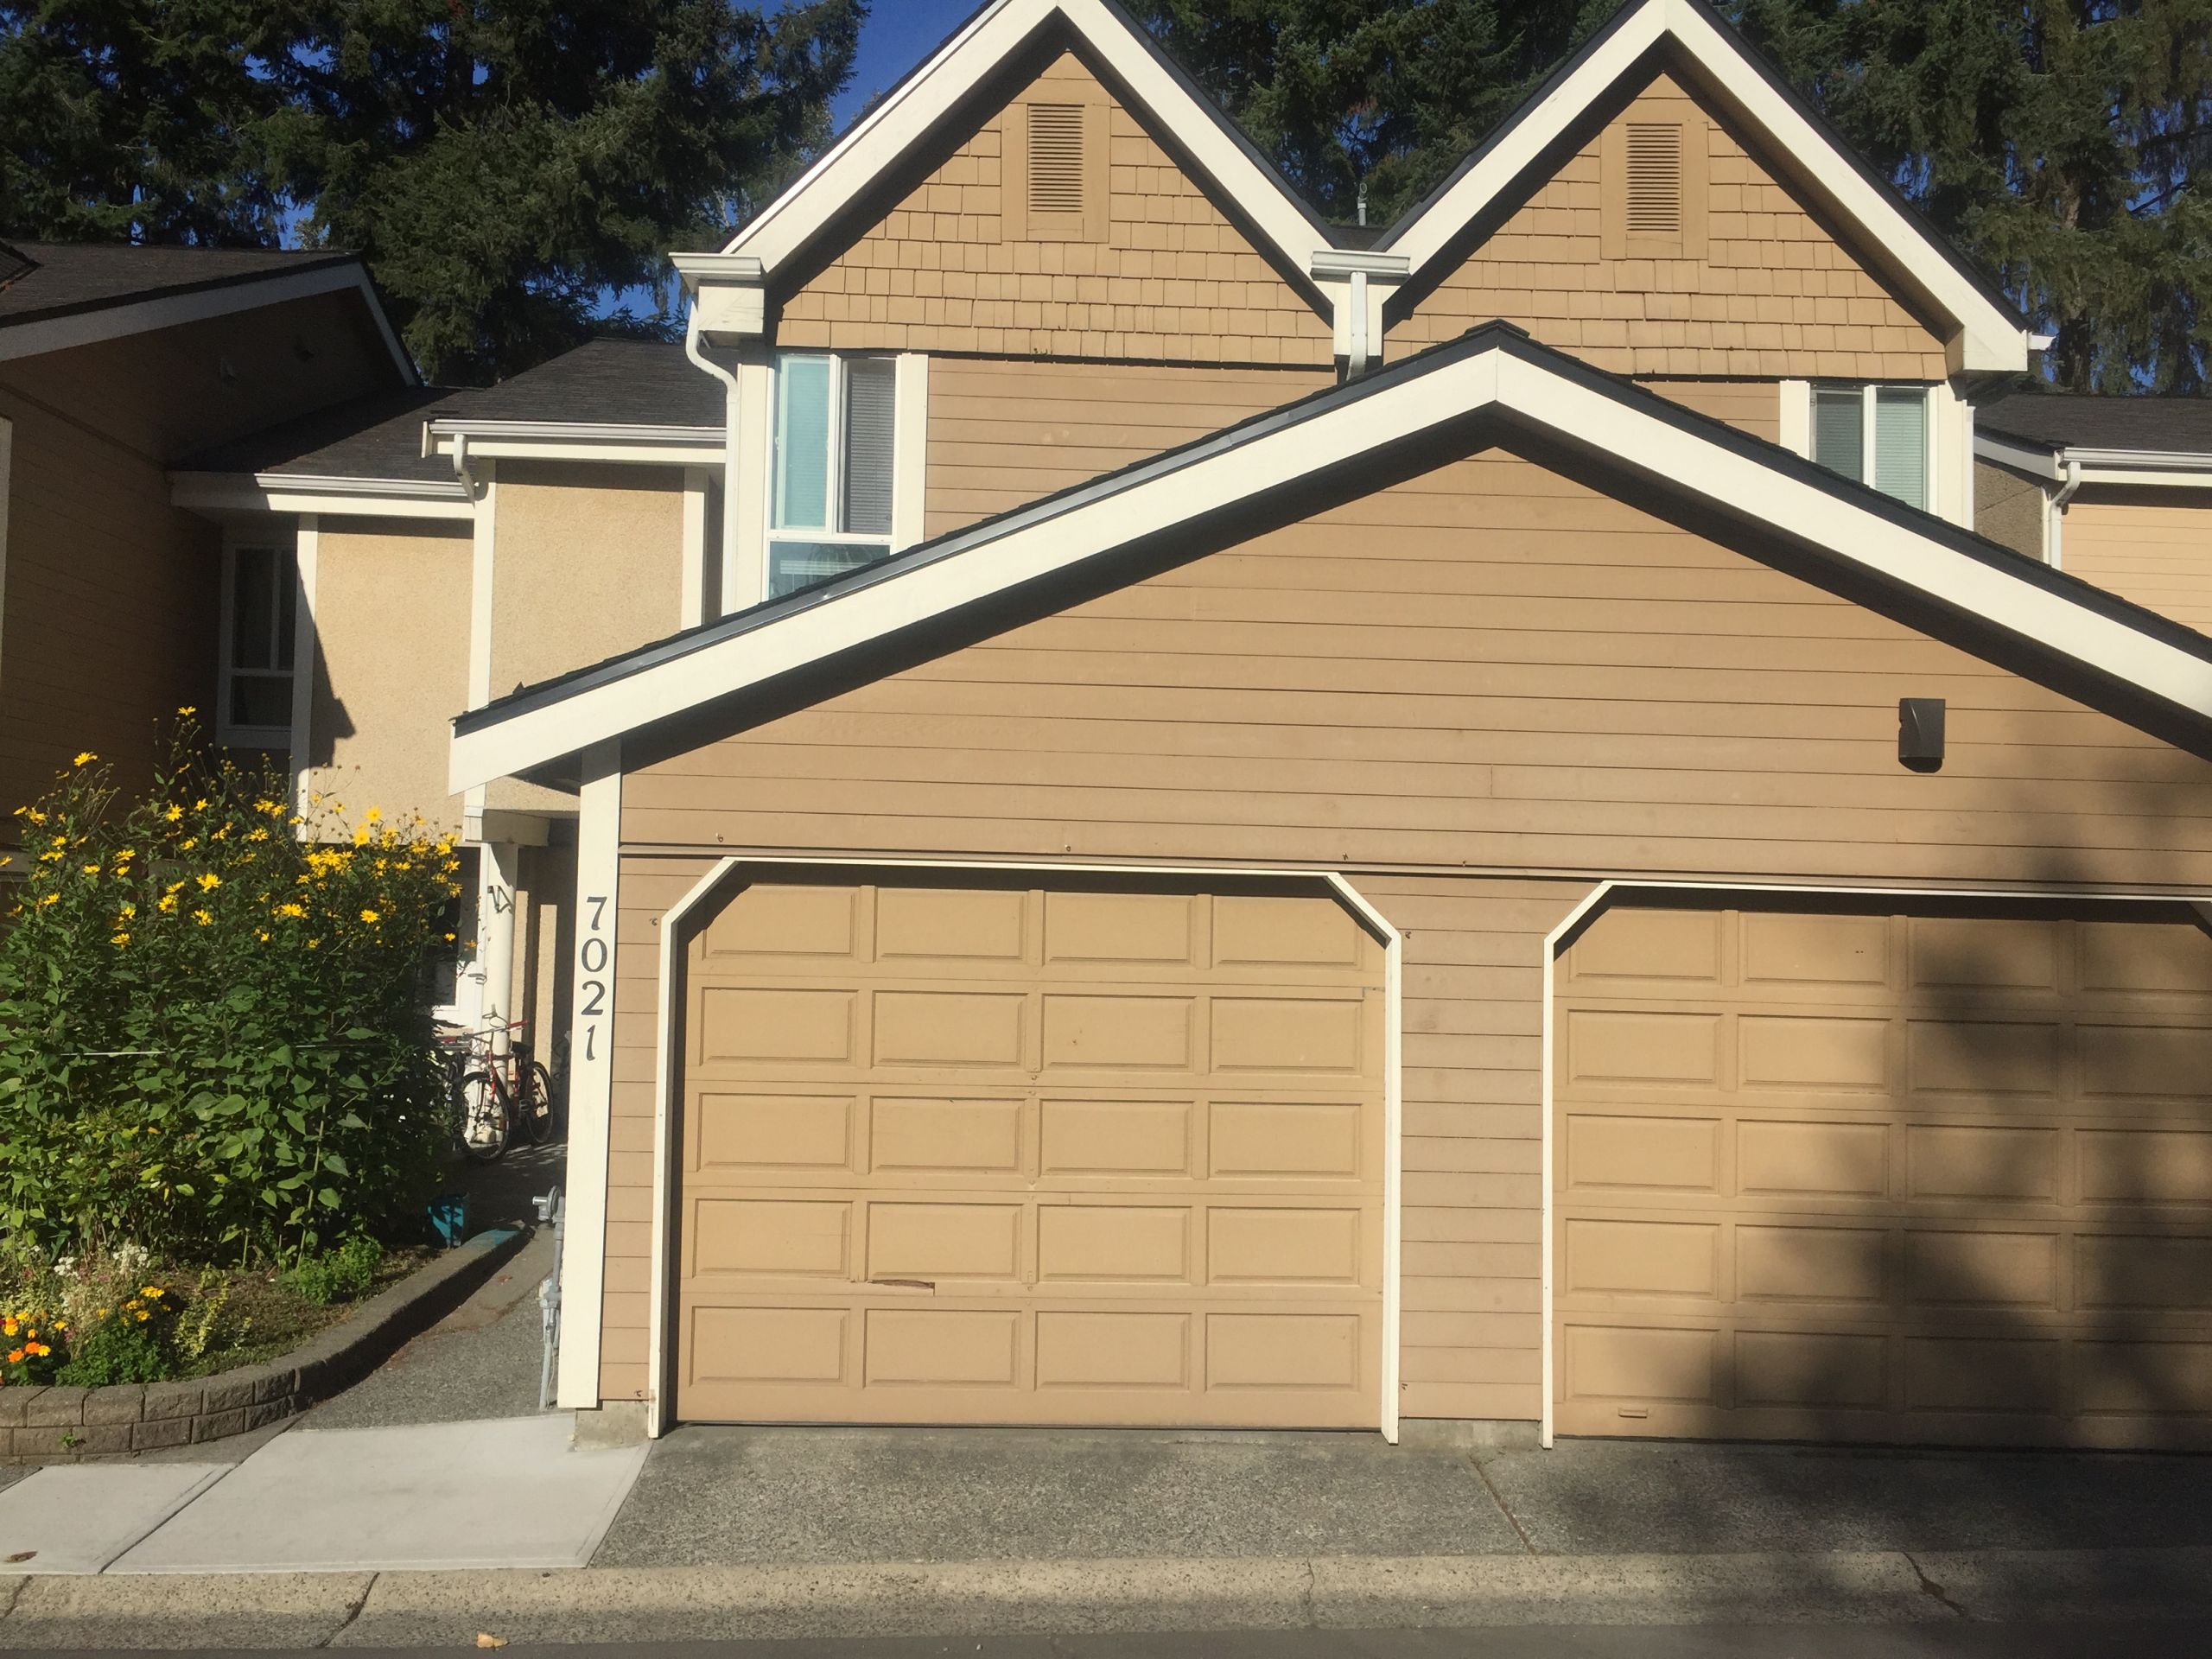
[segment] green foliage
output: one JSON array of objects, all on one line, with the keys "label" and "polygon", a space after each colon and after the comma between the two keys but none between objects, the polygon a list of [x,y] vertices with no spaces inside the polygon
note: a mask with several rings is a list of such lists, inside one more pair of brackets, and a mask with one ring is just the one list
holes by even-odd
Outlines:
[{"label": "green foliage", "polygon": [[131,1298],[71,1333],[68,1361],[56,1370],[54,1380],[65,1386],[86,1387],[162,1381],[176,1374],[175,1310],[166,1297]]},{"label": "green foliage", "polygon": [[398,315],[408,346],[432,378],[486,380],[515,372],[584,339],[601,291],[651,286],[664,297],[649,328],[668,324],[664,256],[671,248],[709,246],[826,135],[828,101],[846,79],[868,0],[810,0],[772,7],[729,0],[317,0],[301,7],[236,0],[0,0],[0,236],[274,245],[290,215],[304,210],[306,240],[361,251]]},{"label": "green foliage", "polygon": [[1857,145],[1915,199],[1932,219],[2058,334],[2048,362],[2058,385],[2073,391],[2203,391],[2212,335],[2212,203],[2194,188],[2194,168],[2212,153],[2212,0],[1927,0],[1923,3],[1839,3],[1837,0],[1742,0],[1743,22]]},{"label": "green foliage", "polygon": [[356,1234],[326,1253],[305,1254],[283,1274],[286,1285],[306,1300],[321,1306],[356,1300],[371,1287],[385,1255],[381,1245],[370,1236]]},{"label": "green foliage", "polygon": [[444,1137],[442,1092],[423,977],[459,868],[450,842],[382,823],[373,810],[349,831],[334,816],[305,824],[285,805],[286,780],[195,761],[189,723],[144,800],[121,802],[95,755],[83,755],[47,799],[19,816],[30,867],[12,923],[0,936],[0,1232],[69,1252],[128,1239],[167,1258],[251,1260],[317,1248],[321,1241],[409,1219],[434,1181]]}]

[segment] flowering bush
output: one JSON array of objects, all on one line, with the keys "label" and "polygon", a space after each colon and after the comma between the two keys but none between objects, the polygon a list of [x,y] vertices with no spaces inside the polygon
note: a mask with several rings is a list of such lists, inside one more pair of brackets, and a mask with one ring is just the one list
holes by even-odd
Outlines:
[{"label": "flowering bush", "polygon": [[146,1252],[135,1248],[47,1263],[18,1245],[0,1265],[0,1383],[60,1383],[76,1387],[162,1380],[175,1372],[175,1337],[178,1304],[169,1291],[147,1280]]},{"label": "flowering bush", "polygon": [[370,811],[349,824],[339,803],[293,811],[282,775],[201,760],[188,709],[166,763],[144,800],[124,802],[95,754],[81,754],[44,800],[18,811],[28,872],[0,944],[0,1230],[66,1252],[128,1239],[168,1257],[200,1261],[288,1255],[412,1211],[434,1177],[444,1136],[442,1091],[423,978],[460,868],[452,842]]}]

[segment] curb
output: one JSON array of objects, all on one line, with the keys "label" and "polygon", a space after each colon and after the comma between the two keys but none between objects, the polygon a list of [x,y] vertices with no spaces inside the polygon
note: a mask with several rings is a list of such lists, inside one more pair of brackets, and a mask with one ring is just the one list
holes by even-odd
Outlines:
[{"label": "curb", "polygon": [[1092,1633],[1147,1630],[1437,1628],[1584,1624],[1950,1624],[1967,1620],[2144,1620],[2212,1615],[2212,1548],[2156,1550],[1443,1557],[982,1562],[378,1573],[54,1576],[0,1580],[0,1649],[185,1648],[213,1646],[468,1647],[485,1630],[517,1644]]},{"label": "curb", "polygon": [[492,1230],[474,1236],[386,1290],[291,1353],[263,1363],[190,1380],[94,1388],[13,1387],[0,1390],[0,1465],[67,1464],[111,1459],[143,1452],[213,1442],[278,1422],[359,1382],[404,1344],[453,1310],[529,1237],[525,1230]]}]

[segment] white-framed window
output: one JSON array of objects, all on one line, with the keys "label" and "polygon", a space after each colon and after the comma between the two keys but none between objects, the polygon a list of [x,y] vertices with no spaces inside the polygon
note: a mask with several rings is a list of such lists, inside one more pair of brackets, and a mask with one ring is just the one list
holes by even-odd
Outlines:
[{"label": "white-framed window", "polygon": [[1809,456],[1817,462],[1920,509],[1932,511],[1935,468],[1934,423],[1929,389],[1924,385],[1813,384],[1808,430]]},{"label": "white-framed window", "polygon": [[241,539],[226,543],[224,557],[216,740],[222,744],[245,747],[289,748],[292,741],[293,695],[299,587],[296,550],[271,541]]},{"label": "white-framed window", "polygon": [[766,553],[766,597],[775,598],[887,557],[893,551],[897,485],[898,364],[893,357],[785,352],[774,365]]}]

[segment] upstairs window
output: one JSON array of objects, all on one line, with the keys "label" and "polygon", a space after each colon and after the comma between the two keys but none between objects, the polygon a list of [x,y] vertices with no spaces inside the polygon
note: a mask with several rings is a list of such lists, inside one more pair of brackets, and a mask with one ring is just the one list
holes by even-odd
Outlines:
[{"label": "upstairs window", "polygon": [[1813,387],[1810,430],[1812,458],[1817,462],[1922,510],[1930,510],[1930,423],[1929,391],[1920,386],[1822,385]]},{"label": "upstairs window", "polygon": [[244,747],[288,748],[291,744],[298,583],[295,553],[289,547],[239,543],[226,549],[219,695],[218,741]]},{"label": "upstairs window", "polygon": [[776,365],[768,564],[768,597],[780,596],[886,557],[892,550],[897,410],[895,361],[889,358],[786,353]]}]

